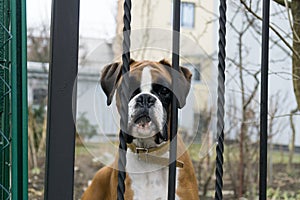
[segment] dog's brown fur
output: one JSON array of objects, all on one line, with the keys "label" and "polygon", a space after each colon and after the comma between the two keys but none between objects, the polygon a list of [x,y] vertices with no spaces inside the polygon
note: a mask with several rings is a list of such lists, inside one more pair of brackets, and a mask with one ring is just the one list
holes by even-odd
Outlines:
[{"label": "dog's brown fur", "polygon": [[[93,179],[92,183],[87,189],[82,197],[82,200],[113,200],[117,199],[118,170],[117,170],[118,157],[116,157],[115,162],[110,166],[104,167],[97,172]],[[183,142],[179,136],[178,138],[178,155],[182,155],[177,159],[185,163],[183,169],[179,169],[178,178],[178,184],[176,193],[181,200],[199,200],[198,193],[197,182],[194,173],[194,169],[188,153],[185,148]],[[127,200],[133,200],[134,194],[131,188],[131,180],[127,173],[125,184],[126,188],[124,198]]]}]

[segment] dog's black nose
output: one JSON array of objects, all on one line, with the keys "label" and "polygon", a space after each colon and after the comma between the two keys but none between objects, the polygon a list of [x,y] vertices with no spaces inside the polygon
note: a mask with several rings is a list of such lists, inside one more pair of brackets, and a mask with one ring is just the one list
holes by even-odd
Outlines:
[{"label": "dog's black nose", "polygon": [[156,100],[156,98],[149,94],[141,94],[136,100],[137,105],[144,108],[145,106],[145,108],[149,108],[155,104]]}]

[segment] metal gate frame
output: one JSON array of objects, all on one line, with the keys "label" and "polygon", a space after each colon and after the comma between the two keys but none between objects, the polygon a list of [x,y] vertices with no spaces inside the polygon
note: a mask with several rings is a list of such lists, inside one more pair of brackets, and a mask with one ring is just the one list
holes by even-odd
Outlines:
[{"label": "metal gate frame", "polygon": [[[72,113],[75,109],[76,102],[72,101],[73,84],[77,74],[78,36],[79,4],[79,0],[52,0],[52,7],[51,40],[51,61],[49,75],[49,88],[47,142],[46,182],[45,191],[45,200],[60,199],[64,200],[73,198],[73,187],[75,135],[75,128]],[[260,167],[259,200],[266,200],[267,172],[267,113],[268,109],[267,105],[268,89],[268,70],[269,10],[270,0],[263,0],[263,24],[262,45],[261,102],[260,155]],[[222,134],[223,130],[223,126],[221,121],[219,138],[217,148],[217,155],[218,153],[216,176],[219,181],[216,185],[216,195],[215,199],[222,199],[223,175],[223,143],[224,137]],[[220,12],[222,16],[220,19],[220,25],[224,26],[220,28],[220,41],[224,48],[221,53],[223,65],[221,71],[225,69],[225,46],[226,42],[225,37],[226,32],[222,33],[222,28],[225,30],[226,16],[226,0],[220,0]],[[170,175],[169,200],[174,199],[175,195],[174,182],[176,174],[172,173],[172,163],[170,169]],[[180,0],[174,0],[174,10],[178,11],[180,7]],[[221,87],[224,87],[225,74],[222,74]],[[174,150],[176,146],[171,147],[171,155],[175,155]],[[125,0],[126,3],[131,7],[131,1]],[[176,59],[171,61],[176,65]],[[175,15],[174,19],[180,20]],[[180,44],[175,41],[175,46]],[[175,108],[173,113],[177,114]],[[226,92],[223,89],[222,95]],[[220,118],[223,118],[222,113]]]},{"label": "metal gate frame", "polygon": [[75,142],[75,127],[73,115],[76,109],[76,98],[73,98],[73,88],[78,69],[78,61],[79,19],[79,0],[52,0],[52,6],[51,33],[50,59],[48,95],[47,137],[46,156],[45,189],[45,200],[73,200],[74,164]]}]

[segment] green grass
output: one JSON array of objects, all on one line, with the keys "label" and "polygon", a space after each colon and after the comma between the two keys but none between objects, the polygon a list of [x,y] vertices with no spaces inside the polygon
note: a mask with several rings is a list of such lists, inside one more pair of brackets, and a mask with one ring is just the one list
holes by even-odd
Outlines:
[{"label": "green grass", "polygon": [[[81,145],[77,145],[75,150],[75,155],[78,156],[84,156],[89,154],[89,151],[104,151],[108,150],[110,151],[112,147],[113,147],[117,148],[117,144],[107,143],[87,143],[89,144]],[[192,160],[196,160],[196,161],[208,155],[209,153],[214,159],[215,157],[215,148],[216,146],[214,145],[210,147],[206,147],[200,148],[203,146],[200,144],[191,144],[188,148],[189,153]],[[288,152],[277,151],[273,151],[272,154],[272,162],[277,164],[281,163],[282,164],[287,164],[289,156]],[[300,163],[300,154],[294,153],[293,163]],[[240,149],[236,148],[230,148],[231,153],[235,155],[238,155]],[[226,145],[225,147],[225,151],[229,150],[229,149]],[[234,157],[238,158],[238,156]],[[226,163],[226,159],[225,157],[225,161]]]},{"label": "green grass", "polygon": [[[289,157],[289,153],[287,152],[273,151],[272,154],[272,162],[274,163],[278,163],[287,164],[288,162]],[[295,152],[293,159],[293,163],[300,163],[300,154],[296,154]]]},{"label": "green grass", "polygon": [[300,190],[296,191],[284,191],[280,190],[280,188],[275,189],[271,188],[268,188],[267,191],[267,197],[271,199],[275,199],[290,200],[299,200],[300,198]]},{"label": "green grass", "polygon": [[208,147],[205,146],[205,147],[200,144],[196,144],[192,143],[188,148],[189,153],[192,160],[196,160],[196,161],[204,158],[209,155],[211,155],[214,159],[215,155],[215,145]]},{"label": "green grass", "polygon": [[111,151],[111,149],[118,148],[117,144],[107,143],[84,143],[84,145],[76,145],[75,151],[75,155],[78,156],[82,156],[87,155],[91,152],[98,153],[96,152],[100,152]]},{"label": "green grass", "polygon": [[76,145],[75,152],[75,156],[85,156],[89,154],[89,153],[86,147],[82,145]]}]

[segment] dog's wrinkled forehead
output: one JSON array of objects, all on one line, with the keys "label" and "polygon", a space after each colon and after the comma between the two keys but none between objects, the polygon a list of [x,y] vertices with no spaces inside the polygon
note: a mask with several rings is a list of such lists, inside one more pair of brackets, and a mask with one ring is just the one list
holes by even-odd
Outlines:
[{"label": "dog's wrinkled forehead", "polygon": [[169,72],[166,67],[162,66],[154,65],[150,63],[143,63],[140,65],[136,66],[132,67],[132,68],[129,75],[129,83],[130,81],[129,87],[131,91],[129,92],[134,92],[138,89],[141,92],[151,92],[152,88],[154,84],[163,86],[170,89],[171,85],[171,76]]},{"label": "dog's wrinkled forehead", "polygon": [[[149,81],[153,85],[158,85],[163,86],[167,88],[175,95],[177,99],[179,104],[179,108],[181,108],[185,105],[188,92],[189,92],[192,73],[187,68],[180,66],[179,71],[174,70],[168,62],[164,60],[158,62],[150,61],[138,61],[130,60],[130,73],[122,74],[122,64],[117,62],[109,65],[105,66],[101,76],[101,86],[103,90],[107,97],[107,105],[111,105],[112,97],[117,89],[119,93],[121,83],[124,76],[128,76],[126,78],[129,82],[129,96],[137,92],[140,92],[141,84],[147,89],[147,84],[149,90]],[[172,80],[175,80],[176,87],[172,89],[171,84]]]}]

